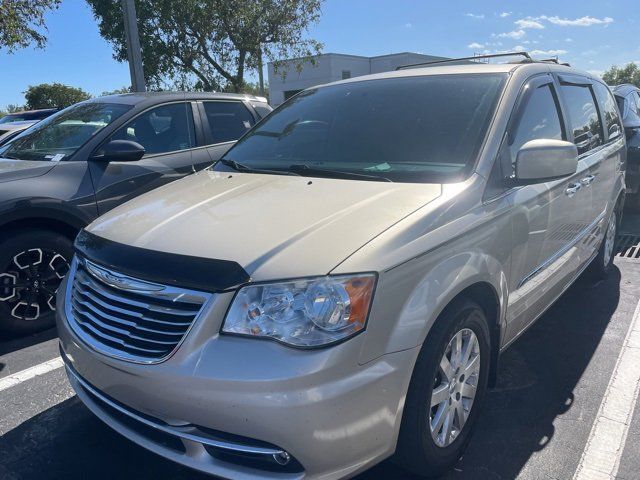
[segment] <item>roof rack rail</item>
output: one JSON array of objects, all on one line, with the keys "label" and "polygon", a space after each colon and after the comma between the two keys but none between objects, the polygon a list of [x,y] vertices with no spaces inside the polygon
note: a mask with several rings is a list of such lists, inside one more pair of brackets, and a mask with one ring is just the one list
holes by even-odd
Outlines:
[{"label": "roof rack rail", "polygon": [[521,56],[525,58],[525,61],[533,62],[534,61],[528,53],[523,51],[518,52],[502,53],[495,54],[479,55],[468,57],[464,57],[441,60],[404,65],[396,67],[396,71],[399,70],[423,66],[429,66],[439,64],[463,61],[468,61],[515,56]]}]

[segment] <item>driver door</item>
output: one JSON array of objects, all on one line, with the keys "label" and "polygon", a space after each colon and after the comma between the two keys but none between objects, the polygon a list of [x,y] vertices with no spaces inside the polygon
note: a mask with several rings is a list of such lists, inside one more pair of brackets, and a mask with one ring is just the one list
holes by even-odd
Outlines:
[{"label": "driver door", "polygon": [[[589,221],[591,206],[591,190],[582,188],[580,181],[588,172],[588,166],[580,159],[576,173],[566,178],[518,187],[512,193],[513,208],[512,223],[514,243],[512,257],[507,316],[507,341],[513,339],[556,299],[572,279],[580,265],[580,249],[576,242]],[[514,164],[518,150],[526,142],[536,139],[568,140],[561,104],[555,82],[549,74],[531,80],[523,91],[523,100],[517,112],[515,125],[503,147],[501,160]]]},{"label": "driver door", "polygon": [[95,189],[95,195],[99,213],[103,214],[118,205],[141,194],[194,172],[193,149],[196,145],[193,112],[189,102],[176,102],[153,107],[138,115],[114,133],[105,143],[114,140],[132,140],[142,145],[147,152],[140,160],[131,162],[105,162],[94,160],[89,161],[91,174]]}]

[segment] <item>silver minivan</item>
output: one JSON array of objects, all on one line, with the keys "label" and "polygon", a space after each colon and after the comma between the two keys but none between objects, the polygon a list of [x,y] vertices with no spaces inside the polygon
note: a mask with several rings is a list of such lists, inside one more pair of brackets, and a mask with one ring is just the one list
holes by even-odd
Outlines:
[{"label": "silver minivan", "polygon": [[391,456],[408,470],[427,477],[440,474],[455,465],[470,440],[487,389],[495,381],[499,355],[588,268],[591,275],[604,275],[610,270],[624,195],[625,142],[617,106],[609,89],[597,78],[566,66],[526,59],[508,64],[433,64],[347,80],[305,90],[285,103],[254,127],[215,166],[137,198],[94,221],[77,237],[71,269],[58,292],[58,322],[61,350],[71,384],[87,407],[118,432],[144,447],[181,464],[225,478],[326,479],[350,477]]}]

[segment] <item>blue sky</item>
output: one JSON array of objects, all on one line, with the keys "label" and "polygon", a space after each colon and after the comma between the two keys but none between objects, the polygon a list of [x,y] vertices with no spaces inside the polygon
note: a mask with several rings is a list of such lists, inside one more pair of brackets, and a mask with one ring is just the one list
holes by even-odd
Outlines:
[{"label": "blue sky", "polygon": [[[640,9],[636,0],[540,0],[536,1],[458,0],[441,1],[411,0],[326,0],[321,20],[309,33],[325,44],[324,52],[376,55],[405,51],[446,56],[460,56],[524,48],[541,56],[559,55],[563,59],[584,70],[602,72],[612,65],[640,61]],[[2,88],[0,92],[0,109],[9,103],[21,104],[25,101],[22,92],[31,84],[56,81],[82,88],[94,95],[130,84],[128,66],[113,60],[111,46],[100,37],[96,23],[87,4],[81,0],[63,0],[61,8],[47,16],[49,42],[45,50],[24,49],[10,55],[0,51],[0,71],[2,75]]]}]

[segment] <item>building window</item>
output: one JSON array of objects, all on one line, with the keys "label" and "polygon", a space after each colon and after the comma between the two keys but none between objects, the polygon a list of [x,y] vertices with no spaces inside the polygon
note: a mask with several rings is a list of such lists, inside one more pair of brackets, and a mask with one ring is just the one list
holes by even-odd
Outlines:
[{"label": "building window", "polygon": [[349,70],[342,70],[342,80],[351,78],[351,71]]}]

